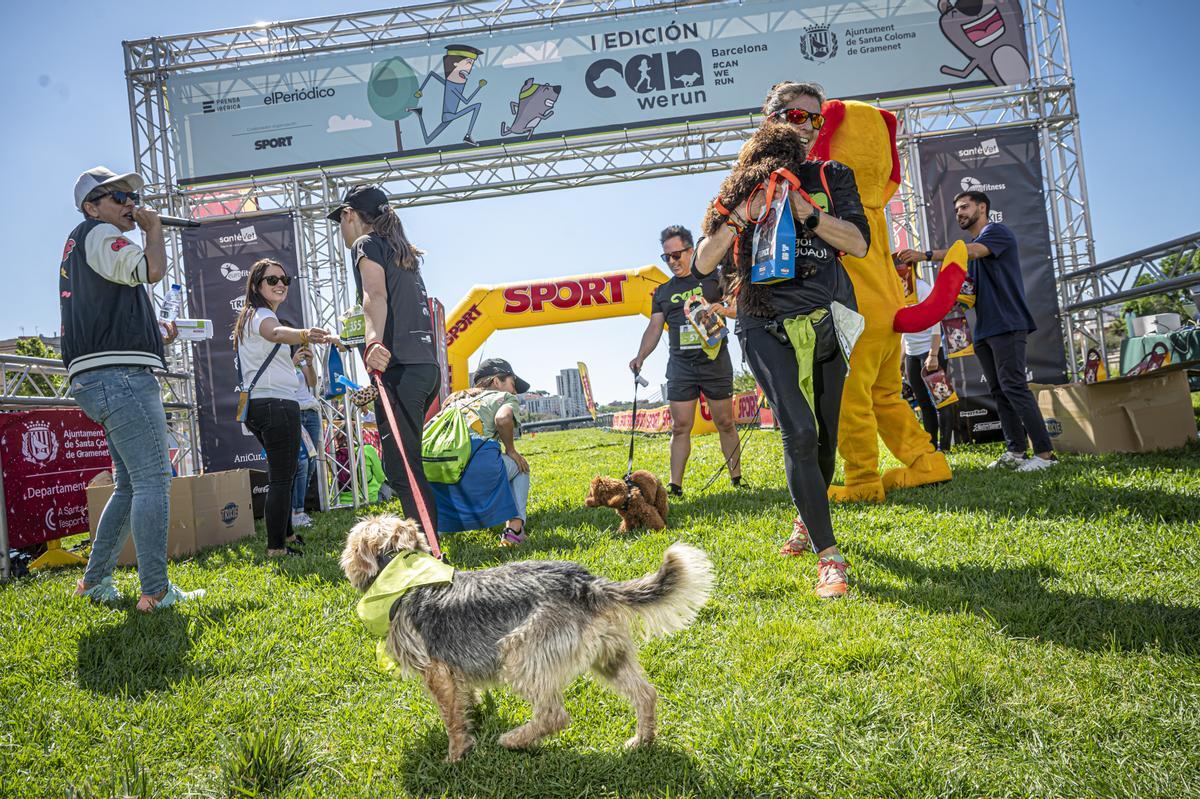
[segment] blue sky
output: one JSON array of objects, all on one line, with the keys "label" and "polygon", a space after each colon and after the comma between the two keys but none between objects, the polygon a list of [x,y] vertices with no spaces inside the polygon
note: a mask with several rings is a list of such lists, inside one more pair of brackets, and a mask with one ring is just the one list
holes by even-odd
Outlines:
[{"label": "blue sky", "polygon": [[[333,5],[309,0],[259,0],[253,4],[220,0],[192,3],[131,1],[112,6],[74,0],[54,0],[50,3],[9,5],[4,10],[5,44],[0,56],[6,78],[0,90],[6,117],[0,139],[9,194],[0,230],[10,252],[0,265],[4,288],[0,303],[0,338],[58,331],[57,266],[66,234],[79,222],[70,194],[80,171],[99,162],[121,172],[133,165],[121,41],[333,13]],[[1200,4],[1187,0],[1067,0],[1068,32],[1081,112],[1084,160],[1099,260],[1200,230],[1195,189],[1200,170],[1198,89],[1200,70],[1194,55],[1195,32],[1200,24]],[[657,231],[674,222],[695,228],[722,175],[710,174],[657,180],[405,210],[401,213],[411,239],[429,251],[424,272],[428,289],[450,308],[474,285],[629,268],[657,261]],[[588,362],[599,402],[631,396],[626,363],[634,354],[646,320],[638,317],[495,334],[476,357],[503,356],[536,387],[554,391],[553,375],[580,360]],[[666,338],[645,367],[654,389],[661,382],[666,362]]]}]

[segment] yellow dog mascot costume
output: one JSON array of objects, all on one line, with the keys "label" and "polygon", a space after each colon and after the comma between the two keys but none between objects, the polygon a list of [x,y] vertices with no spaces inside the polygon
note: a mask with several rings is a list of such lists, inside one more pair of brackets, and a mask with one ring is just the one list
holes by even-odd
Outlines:
[{"label": "yellow dog mascot costume", "polygon": [[[856,101],[829,101],[822,107],[826,121],[813,148],[812,157],[839,161],[853,168],[862,204],[871,229],[871,246],[865,258],[842,257],[855,289],[859,312],[865,317],[865,329],[852,351],[841,403],[838,449],[844,461],[844,486],[830,486],[829,495],[833,501],[883,501],[887,490],[949,481],[953,476],[944,454],[935,450],[929,436],[901,395],[902,332],[920,331],[939,321],[951,308],[965,276],[966,250],[960,242],[947,256],[930,297],[918,305],[905,307],[902,286],[891,261],[885,206],[899,187],[900,172],[895,140],[896,120],[893,114]],[[878,437],[904,466],[878,474]]]}]

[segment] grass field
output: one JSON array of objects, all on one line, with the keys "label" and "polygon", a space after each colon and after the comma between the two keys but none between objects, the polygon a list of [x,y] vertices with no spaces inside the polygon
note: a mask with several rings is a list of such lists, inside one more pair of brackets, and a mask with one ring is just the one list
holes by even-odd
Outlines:
[{"label": "grass field", "polygon": [[[486,567],[514,558],[567,558],[617,580],[652,571],[671,541],[686,540],[709,552],[719,577],[715,595],[691,629],[644,645],[642,661],[659,691],[660,739],[649,749],[626,754],[620,744],[633,733],[633,713],[620,699],[588,680],[575,682],[566,701],[574,724],[534,753],[512,753],[496,745],[498,734],[526,719],[528,707],[506,691],[492,692],[479,716],[477,749],[460,765],[443,764],[447,741],[435,709],[416,681],[394,681],[375,670],[372,642],[352,615],[356,597],[335,562],[353,513],[319,515],[304,558],[266,562],[263,535],[170,566],[173,581],[209,590],[203,601],[147,618],[135,613],[136,577],[125,569],[116,578],[127,600],[114,610],[69,598],[78,570],[41,575],[0,588],[0,795],[8,797],[114,796],[456,797],[1180,797],[1200,794],[1200,448],[1137,457],[1066,457],[1059,468],[1030,476],[984,469],[1000,447],[964,448],[951,455],[957,478],[944,486],[897,492],[885,505],[836,507],[834,525],[852,567],[850,598],[829,604],[812,597],[816,561],[776,556],[791,519],[777,434],[756,431],[748,438],[744,470],[751,488],[735,490],[722,478],[704,495],[697,491],[719,462],[715,436],[696,440],[686,499],[674,504],[668,531],[618,538],[614,513],[581,507],[589,476],[624,471],[627,439],[599,431],[540,434],[522,441],[535,473],[529,544],[520,551],[501,550],[485,532],[448,537],[450,555],[460,568]],[[638,439],[638,466],[665,473],[667,440]]]}]

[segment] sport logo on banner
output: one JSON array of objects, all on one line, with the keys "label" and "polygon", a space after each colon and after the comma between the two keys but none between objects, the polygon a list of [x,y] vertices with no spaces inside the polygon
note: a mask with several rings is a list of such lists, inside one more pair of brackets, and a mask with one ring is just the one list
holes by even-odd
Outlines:
[{"label": "sport logo on banner", "polygon": [[[201,456],[205,472],[242,468],[266,469],[261,446],[253,436],[247,436],[235,418],[238,375],[231,332],[238,314],[244,308],[246,283],[253,263],[265,257],[280,261],[286,273],[294,278],[298,275],[292,215],[286,213],[255,218],[252,224],[235,220],[205,221],[200,227],[183,230],[184,267],[193,317],[211,319],[215,333],[212,339],[196,343],[194,351],[197,413]],[[285,324],[303,326],[302,296],[303,282],[293,281],[286,301],[276,313]],[[285,345],[274,357],[290,361],[290,351]]]}]

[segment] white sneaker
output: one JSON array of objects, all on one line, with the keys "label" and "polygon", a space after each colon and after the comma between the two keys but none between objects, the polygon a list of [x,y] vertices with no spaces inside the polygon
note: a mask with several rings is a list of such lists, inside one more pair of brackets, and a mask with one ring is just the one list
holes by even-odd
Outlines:
[{"label": "white sneaker", "polygon": [[293,528],[294,527],[310,527],[313,522],[310,516],[308,516],[304,511],[297,512],[293,511],[291,518]]},{"label": "white sneaker", "polygon": [[1007,451],[987,467],[990,469],[997,469],[1001,468],[1019,470],[1026,461],[1025,457],[1011,451]]},{"label": "white sneaker", "polygon": [[1060,462],[1053,455],[1050,459],[1041,458],[1035,454],[1027,459],[1017,467],[1017,471],[1022,472],[1032,472],[1047,469],[1056,465]]}]

